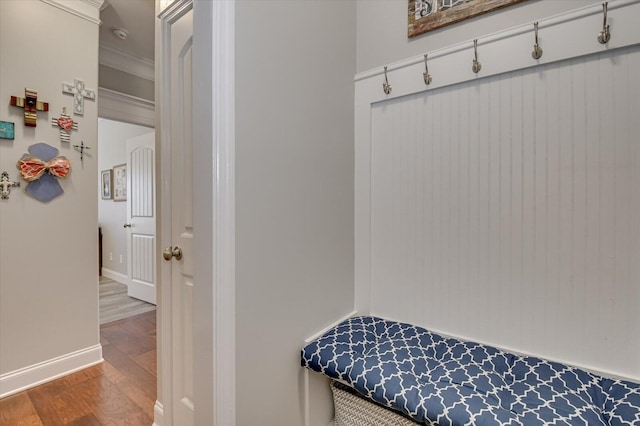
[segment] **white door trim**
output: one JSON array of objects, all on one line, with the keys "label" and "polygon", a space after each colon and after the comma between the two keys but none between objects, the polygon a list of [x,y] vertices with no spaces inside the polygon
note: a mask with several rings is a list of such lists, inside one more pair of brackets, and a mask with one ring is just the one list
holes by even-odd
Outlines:
[{"label": "white door trim", "polygon": [[[156,139],[157,193],[156,202],[159,207],[156,226],[157,230],[157,253],[162,253],[163,248],[172,246],[171,221],[171,113],[170,56],[163,53],[169,51],[171,39],[171,25],[192,9],[192,0],[178,0],[160,13],[156,33],[156,123]],[[163,406],[161,419],[155,411],[154,422],[166,426],[173,426],[173,379],[172,298],[172,271],[170,262],[160,261],[157,265],[157,303],[157,342],[160,353],[158,367],[159,388],[156,406]]]},{"label": "white door trim", "polygon": [[194,5],[194,63],[193,67],[194,113],[193,145],[194,159],[194,218],[194,252],[197,257],[194,266],[194,340],[195,344],[194,379],[195,424],[211,424],[215,426],[235,425],[236,421],[235,294],[235,71],[235,0],[209,2],[195,0]]},{"label": "white door trim", "polygon": [[[197,0],[193,3],[194,15],[194,63],[193,67],[194,113],[193,146],[194,158],[194,227],[197,231],[194,236],[194,282],[198,283],[194,288],[194,369],[197,373],[194,378],[195,424],[210,424],[214,426],[234,425],[236,420],[235,362],[235,118],[234,59],[235,40],[235,0],[210,2]],[[192,0],[177,0],[159,15],[160,38],[155,56],[159,62],[157,81],[161,86],[160,95],[156,95],[158,126],[158,201],[161,210],[158,219],[158,253],[171,244],[171,223],[163,218],[169,217],[171,205],[170,191],[170,120],[169,99],[165,98],[170,86],[161,75],[168,75],[169,59],[160,53],[169,41],[167,36],[171,24],[191,8]],[[171,272],[170,264],[159,261],[159,333],[158,338],[160,353],[159,375],[162,383],[158,403],[163,405],[163,425],[170,426],[173,413],[172,400]]]}]

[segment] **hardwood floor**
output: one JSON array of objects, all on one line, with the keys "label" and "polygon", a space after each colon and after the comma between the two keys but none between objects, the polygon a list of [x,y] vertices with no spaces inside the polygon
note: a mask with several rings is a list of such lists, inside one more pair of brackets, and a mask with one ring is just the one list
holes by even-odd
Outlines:
[{"label": "hardwood floor", "polygon": [[157,365],[156,360],[156,312],[152,311],[113,322],[101,325],[101,341],[103,348],[104,363],[0,400],[0,426],[22,426],[41,425],[45,426],[70,425],[78,426],[121,425],[134,426],[153,425],[153,407],[156,400]]},{"label": "hardwood floor", "polygon": [[130,316],[139,314],[155,310],[156,306],[128,296],[127,291],[127,286],[102,276],[99,280],[99,297],[100,319],[100,324],[104,324]]}]

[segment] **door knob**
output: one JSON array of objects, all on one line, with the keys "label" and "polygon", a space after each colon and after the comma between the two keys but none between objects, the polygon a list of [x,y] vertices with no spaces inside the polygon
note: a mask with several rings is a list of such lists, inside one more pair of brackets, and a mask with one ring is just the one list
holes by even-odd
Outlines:
[{"label": "door knob", "polygon": [[170,261],[173,256],[177,260],[181,260],[182,258],[182,249],[176,246],[175,248],[169,247],[164,250],[163,251],[163,258],[168,261]]},{"label": "door knob", "polygon": [[125,228],[131,228],[132,224],[130,223],[126,223],[122,226]]}]

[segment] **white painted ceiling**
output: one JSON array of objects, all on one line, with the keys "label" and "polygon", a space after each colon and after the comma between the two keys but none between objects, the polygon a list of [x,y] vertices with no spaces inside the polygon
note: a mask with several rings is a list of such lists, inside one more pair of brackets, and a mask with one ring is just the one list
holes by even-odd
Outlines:
[{"label": "white painted ceiling", "polygon": [[[154,61],[154,42],[155,0],[108,0],[106,8],[100,13],[101,24],[99,32],[100,45],[116,50],[140,59]],[[130,34],[126,40],[121,40],[112,34],[112,28],[123,28]]]}]

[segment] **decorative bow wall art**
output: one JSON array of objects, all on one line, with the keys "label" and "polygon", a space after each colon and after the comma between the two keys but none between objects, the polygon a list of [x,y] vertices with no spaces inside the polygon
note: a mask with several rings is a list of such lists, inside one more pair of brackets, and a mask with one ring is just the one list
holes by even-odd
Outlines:
[{"label": "decorative bow wall art", "polygon": [[58,156],[58,150],[55,148],[45,143],[39,143],[29,146],[29,154],[24,154],[17,164],[17,166],[24,180],[28,182],[25,192],[40,201],[47,202],[63,194],[64,190],[58,181],[59,178],[65,178],[71,170],[71,165],[68,159],[63,156]]}]

